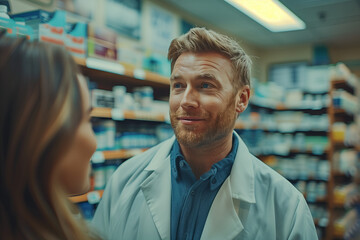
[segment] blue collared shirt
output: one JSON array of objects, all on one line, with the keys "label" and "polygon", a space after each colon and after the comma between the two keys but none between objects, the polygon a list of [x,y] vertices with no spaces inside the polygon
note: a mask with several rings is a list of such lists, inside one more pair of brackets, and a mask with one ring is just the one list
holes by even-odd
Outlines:
[{"label": "blue collared shirt", "polygon": [[171,184],[172,188],[171,197],[171,240],[179,239],[184,240],[200,239],[210,208],[214,199],[222,184],[230,174],[232,166],[234,162],[238,146],[238,140],[234,134],[233,137],[233,144],[231,152],[223,159],[213,165],[209,171],[205,173],[197,180],[190,167],[181,153],[179,144],[176,139],[171,151]]}]

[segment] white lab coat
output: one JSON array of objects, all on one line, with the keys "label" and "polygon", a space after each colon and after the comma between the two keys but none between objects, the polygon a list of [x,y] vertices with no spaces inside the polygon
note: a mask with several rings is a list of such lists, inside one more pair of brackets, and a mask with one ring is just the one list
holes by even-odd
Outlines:
[{"label": "white lab coat", "polygon": [[[202,233],[201,240],[247,239],[251,240],[300,239],[313,240],[318,239],[311,214],[302,194],[285,179],[251,154],[239,136],[235,133],[239,141],[239,145],[230,176],[226,179],[216,196],[211,207]],[[143,239],[150,240],[170,239],[171,183],[170,151],[175,138],[172,138],[127,161],[120,166],[113,175],[106,188],[91,225],[106,239],[137,240]]]}]

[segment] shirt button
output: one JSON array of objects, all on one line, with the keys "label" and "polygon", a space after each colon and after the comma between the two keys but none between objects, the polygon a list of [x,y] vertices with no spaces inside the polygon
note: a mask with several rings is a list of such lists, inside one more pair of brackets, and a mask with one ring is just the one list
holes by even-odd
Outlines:
[{"label": "shirt button", "polygon": [[194,196],[195,195],[195,191],[191,191],[191,195]]},{"label": "shirt button", "polygon": [[211,182],[213,183],[211,184],[215,184],[217,182],[216,178],[213,178]]},{"label": "shirt button", "polygon": [[181,168],[184,167],[184,162],[182,161],[181,160],[180,165]]}]

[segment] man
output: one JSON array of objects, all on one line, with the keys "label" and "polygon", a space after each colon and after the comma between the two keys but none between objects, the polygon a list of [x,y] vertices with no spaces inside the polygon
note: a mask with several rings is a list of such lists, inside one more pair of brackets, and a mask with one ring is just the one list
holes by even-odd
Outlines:
[{"label": "man", "polygon": [[231,39],[213,31],[200,28],[193,28],[186,34],[172,41],[169,50],[168,57],[171,62],[170,95],[169,101],[171,123],[176,136],[125,162],[114,174],[107,187],[94,217],[93,224],[106,239],[251,239],[307,239],[312,240],[317,238],[315,227],[308,207],[302,195],[286,180],[266,165],[249,153],[244,143],[234,130],[235,122],[239,114],[246,109],[250,95],[250,75],[251,61],[239,45]]}]

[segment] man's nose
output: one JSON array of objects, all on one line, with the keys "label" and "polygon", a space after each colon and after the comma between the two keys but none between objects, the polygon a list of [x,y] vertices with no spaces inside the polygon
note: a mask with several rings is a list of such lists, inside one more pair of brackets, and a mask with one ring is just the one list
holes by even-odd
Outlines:
[{"label": "man's nose", "polygon": [[199,94],[197,90],[193,88],[189,86],[188,86],[185,91],[182,98],[181,103],[181,107],[186,108],[197,108],[199,105]]}]

